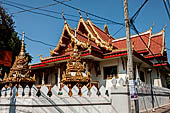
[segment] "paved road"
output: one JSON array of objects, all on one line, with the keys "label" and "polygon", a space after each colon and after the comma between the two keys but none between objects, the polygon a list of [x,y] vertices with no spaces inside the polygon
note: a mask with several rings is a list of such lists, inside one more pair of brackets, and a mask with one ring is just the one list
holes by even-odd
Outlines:
[{"label": "paved road", "polygon": [[160,108],[155,109],[155,112],[150,111],[144,112],[139,112],[142,113],[170,113],[170,104],[168,104],[168,105],[160,107]]}]

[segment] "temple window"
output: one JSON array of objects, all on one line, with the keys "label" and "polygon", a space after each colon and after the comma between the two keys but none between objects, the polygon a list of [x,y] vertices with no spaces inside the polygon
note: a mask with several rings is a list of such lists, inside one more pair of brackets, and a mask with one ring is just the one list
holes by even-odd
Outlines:
[{"label": "temple window", "polygon": [[113,79],[111,78],[116,77],[117,79],[118,75],[118,71],[117,66],[110,66],[108,67],[103,67],[104,73],[104,79]]}]

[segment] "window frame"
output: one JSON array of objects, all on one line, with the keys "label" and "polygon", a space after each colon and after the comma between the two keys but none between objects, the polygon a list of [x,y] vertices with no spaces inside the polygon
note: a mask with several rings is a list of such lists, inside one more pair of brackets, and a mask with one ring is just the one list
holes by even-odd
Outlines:
[{"label": "window frame", "polygon": [[113,78],[114,76],[113,75],[110,77],[106,77],[105,79],[105,73],[104,68],[111,67],[116,67],[117,73],[115,76],[115,78],[119,78],[118,73],[119,72],[118,68],[119,70],[118,65],[109,65],[107,66],[103,66],[103,80],[108,80]]}]

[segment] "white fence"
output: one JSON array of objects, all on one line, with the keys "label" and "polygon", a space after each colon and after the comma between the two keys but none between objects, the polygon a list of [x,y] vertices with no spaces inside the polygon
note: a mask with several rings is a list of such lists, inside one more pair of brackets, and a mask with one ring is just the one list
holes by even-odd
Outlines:
[{"label": "white fence", "polygon": [[[22,96],[23,90],[21,87],[18,90],[18,96],[15,95],[17,90],[15,87],[12,91],[13,91],[12,96],[10,96],[11,91],[10,88],[5,89],[4,87],[2,90],[2,95],[0,98],[0,113],[55,113],[108,113],[128,113],[130,109],[129,102],[129,97],[128,88],[126,84],[125,83],[121,83],[118,85],[111,86],[109,90],[108,90],[103,86],[98,89],[94,86],[90,89],[89,89],[85,86],[81,88],[81,91],[82,95],[80,96],[78,95],[80,92],[76,85],[71,89],[72,93],[72,94],[71,98],[68,94],[69,92],[68,86],[64,86],[60,92],[59,89],[56,85],[52,87],[51,92],[52,92],[52,96],[50,98],[47,94],[49,93],[49,87],[45,86],[45,85],[40,88],[41,96],[37,97],[37,92],[38,90],[34,85],[31,89],[31,96],[29,96],[29,86],[24,89],[25,96]],[[149,86],[147,85],[141,85],[137,87],[138,91],[138,95],[139,111],[146,111],[152,109],[152,104],[151,91]],[[160,106],[168,104],[170,100],[170,90],[165,88],[153,87],[154,97],[154,103],[155,107],[160,107]]]}]

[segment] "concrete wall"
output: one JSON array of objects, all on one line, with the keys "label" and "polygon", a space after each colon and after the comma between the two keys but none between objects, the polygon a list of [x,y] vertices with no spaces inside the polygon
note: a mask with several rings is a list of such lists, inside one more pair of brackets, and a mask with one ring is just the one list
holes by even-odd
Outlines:
[{"label": "concrete wall", "polygon": [[[152,109],[152,105],[151,90],[150,85],[142,85],[137,88],[138,90],[139,99],[138,97],[139,103],[139,110],[142,111],[147,111],[151,109]],[[153,87],[154,104],[154,107],[157,108],[167,104],[170,102],[170,89],[157,87]]]},{"label": "concrete wall", "polygon": [[[128,88],[126,84],[127,83],[123,83],[123,85],[119,85],[124,81],[121,80],[116,82],[120,84],[118,85],[112,84],[112,85],[107,92],[107,89],[103,86],[101,86],[99,90],[94,86],[89,90],[86,86],[83,86],[81,90],[82,94],[82,96],[78,96],[79,90],[76,85],[72,89],[72,97],[68,96],[68,94],[69,90],[67,86],[64,86],[60,92],[59,89],[56,85],[52,87],[52,96],[50,97],[47,95],[48,91],[48,87],[44,86],[42,86],[40,90],[41,92],[41,96],[39,97],[36,96],[37,92],[37,89],[34,85],[31,90],[32,94],[32,96],[28,96],[29,89],[27,86],[24,91],[26,95],[22,97],[23,88],[18,89],[19,96],[15,96],[16,89],[14,87],[13,92],[13,96],[10,96],[10,88],[7,89],[7,91],[4,87],[2,90],[2,95],[0,98],[0,109],[1,113],[6,113],[10,111],[11,110],[16,112],[17,113],[55,113],[53,112],[60,113],[114,113],[129,113],[130,108],[129,103],[129,99]],[[147,111],[151,109],[152,109],[152,103],[150,87],[151,86],[142,84],[138,86],[137,87],[138,95],[139,111]],[[154,102],[155,108],[164,105],[168,104],[170,101],[170,89],[163,88],[157,87],[153,87],[154,95]],[[59,92],[63,94],[59,95]],[[6,92],[7,96],[4,96]],[[117,79],[112,79],[113,81]]]}]

